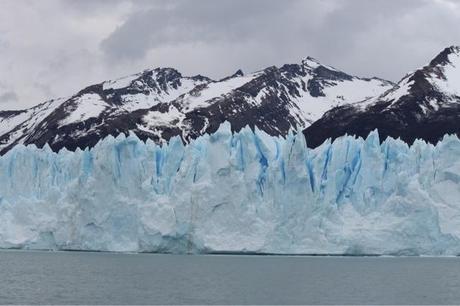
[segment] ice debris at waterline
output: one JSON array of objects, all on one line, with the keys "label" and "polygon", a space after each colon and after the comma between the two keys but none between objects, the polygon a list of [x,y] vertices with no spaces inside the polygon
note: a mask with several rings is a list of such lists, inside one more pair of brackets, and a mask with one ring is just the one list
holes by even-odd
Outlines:
[{"label": "ice debris at waterline", "polygon": [[380,145],[377,132],[372,133],[366,140],[343,137],[312,150],[307,148],[303,134],[290,134],[286,139],[271,137],[259,131],[253,132],[248,128],[232,135],[228,125],[223,125],[214,135],[205,135],[185,147],[177,137],[167,145],[159,146],[150,141],[142,142],[135,136],[108,137],[90,150],[71,152],[65,150],[55,153],[48,148],[18,146],[0,158],[0,247],[7,248],[165,252],[245,252],[321,254],[399,254],[454,255],[460,253],[460,140],[455,136],[447,136],[435,146],[417,140],[411,147],[399,140],[388,139]]}]

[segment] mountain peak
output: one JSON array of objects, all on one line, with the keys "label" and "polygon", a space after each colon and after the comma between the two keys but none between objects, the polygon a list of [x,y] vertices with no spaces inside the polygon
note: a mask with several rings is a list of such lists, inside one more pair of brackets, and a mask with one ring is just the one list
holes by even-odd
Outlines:
[{"label": "mountain peak", "polygon": [[234,74],[234,76],[243,76],[244,74],[242,70],[240,69],[238,69]]},{"label": "mountain peak", "polygon": [[244,75],[243,71],[240,69],[238,69],[235,73],[229,76],[223,78],[218,81],[220,82],[225,81],[236,77],[240,77]]},{"label": "mountain peak", "polygon": [[434,66],[441,65],[443,66],[450,63],[449,56],[453,54],[458,55],[460,54],[460,46],[451,46],[446,48],[437,55],[429,64],[429,66]]},{"label": "mountain peak", "polygon": [[460,91],[457,80],[460,76],[460,46],[451,46],[446,48],[434,57],[428,65],[422,67],[407,75],[402,79],[398,83],[393,89],[383,94],[379,100],[392,101],[392,104],[397,102],[401,98],[410,95],[419,99],[419,102],[427,99],[431,101],[426,103],[433,104],[434,100],[438,99],[440,104],[446,102],[448,97],[454,97],[459,95]]},{"label": "mountain peak", "polygon": [[305,66],[312,68],[316,68],[323,65],[318,61],[318,60],[312,57],[308,56],[302,60],[302,65]]}]

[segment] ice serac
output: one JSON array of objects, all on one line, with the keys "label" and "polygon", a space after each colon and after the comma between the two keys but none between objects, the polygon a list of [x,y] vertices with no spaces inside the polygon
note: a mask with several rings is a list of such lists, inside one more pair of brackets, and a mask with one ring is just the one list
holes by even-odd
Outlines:
[{"label": "ice serac", "polygon": [[89,150],[52,152],[47,146],[43,149],[19,145],[0,158],[0,248],[192,253],[237,252],[296,254],[353,254],[456,255],[460,253],[460,140],[455,136],[446,136],[435,146],[418,140],[410,147],[403,141],[387,138],[381,145],[376,131],[366,138],[342,137],[313,149],[307,148],[304,135],[291,133],[285,138],[269,136],[263,132],[247,128],[233,134],[225,123],[215,134],[201,136],[185,147],[178,137],[161,147],[149,140],[144,143],[135,136],[108,137]]}]

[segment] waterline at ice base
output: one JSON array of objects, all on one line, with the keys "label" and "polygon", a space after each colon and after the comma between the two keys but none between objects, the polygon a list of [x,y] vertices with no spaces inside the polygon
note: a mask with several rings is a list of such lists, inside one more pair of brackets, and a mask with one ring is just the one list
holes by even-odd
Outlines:
[{"label": "waterline at ice base", "polygon": [[149,140],[144,143],[134,135],[104,138],[94,148],[72,152],[64,149],[56,153],[47,148],[19,145],[0,157],[0,248],[179,253],[226,253],[388,255],[460,255],[460,140],[455,136],[445,136],[436,146],[419,140],[410,146],[402,141],[388,138],[381,143],[376,130],[365,139],[346,136],[325,143],[314,149],[308,149],[303,133],[291,133],[285,138],[269,136],[263,132],[247,128],[232,134],[229,124],[224,123],[215,134],[200,137],[185,146],[180,138],[174,138],[167,144],[160,146]]}]

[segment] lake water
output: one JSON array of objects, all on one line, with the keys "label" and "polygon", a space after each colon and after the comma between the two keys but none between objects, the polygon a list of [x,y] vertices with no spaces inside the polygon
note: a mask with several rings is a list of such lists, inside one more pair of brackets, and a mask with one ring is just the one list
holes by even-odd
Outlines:
[{"label": "lake water", "polygon": [[460,258],[426,258],[410,257],[400,258],[366,257],[239,256],[235,255],[195,256],[66,252],[0,251],[0,304],[166,304],[368,304],[460,304]]}]

